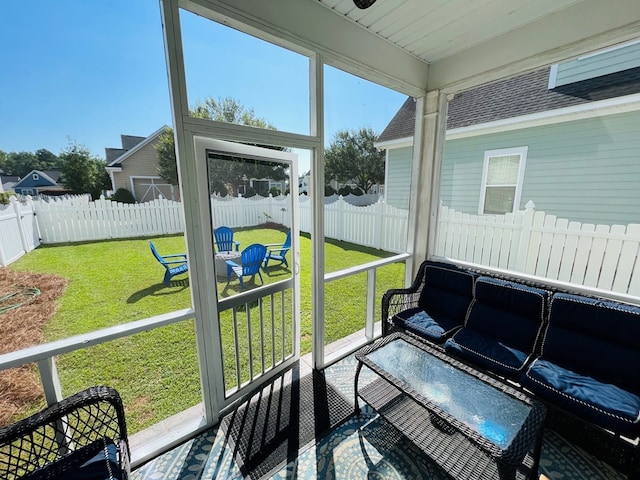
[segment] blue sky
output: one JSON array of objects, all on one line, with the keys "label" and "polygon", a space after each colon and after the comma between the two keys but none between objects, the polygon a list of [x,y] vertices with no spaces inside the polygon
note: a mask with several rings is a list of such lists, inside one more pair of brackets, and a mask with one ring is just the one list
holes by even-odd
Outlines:
[{"label": "blue sky", "polygon": [[[172,125],[159,5],[156,0],[23,0],[4,4],[0,24],[0,64],[4,67],[0,79],[0,151],[34,151],[43,147],[57,154],[72,141],[85,145],[94,154],[104,158],[104,147],[120,147],[120,134],[147,136],[165,124]],[[183,11],[182,24],[189,102],[192,106],[198,99],[232,96],[279,129],[299,133],[309,133],[308,86],[308,60],[304,57]],[[380,133],[407,97],[327,66],[325,71],[326,125],[327,143],[338,129],[369,127]],[[299,170],[304,171],[308,166],[303,158]]]}]

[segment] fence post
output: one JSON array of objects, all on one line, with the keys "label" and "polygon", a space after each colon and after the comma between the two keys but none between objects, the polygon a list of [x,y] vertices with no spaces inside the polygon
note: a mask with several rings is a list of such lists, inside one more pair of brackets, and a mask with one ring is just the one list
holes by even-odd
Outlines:
[{"label": "fence post", "polygon": [[10,198],[10,202],[14,209],[16,217],[16,220],[21,240],[24,253],[28,253],[30,251],[26,236],[26,233],[24,227],[21,213],[20,204],[15,196],[12,195]]},{"label": "fence post", "polygon": [[384,215],[384,204],[380,201],[373,204],[374,218],[374,247],[378,249],[382,249],[383,237],[382,231],[384,222],[383,223]]},{"label": "fence post", "polygon": [[516,253],[516,270],[519,271],[524,272],[526,265],[530,240],[532,223],[535,211],[534,212],[535,206],[534,202],[530,200],[525,206],[525,210],[523,214],[522,229],[517,252]]}]

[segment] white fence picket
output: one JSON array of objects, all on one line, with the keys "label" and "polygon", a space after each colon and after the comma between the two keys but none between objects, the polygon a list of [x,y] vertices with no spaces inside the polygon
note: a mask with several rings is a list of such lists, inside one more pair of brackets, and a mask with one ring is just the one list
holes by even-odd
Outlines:
[{"label": "white fence picket", "polygon": [[591,246],[593,239],[593,234],[595,231],[595,224],[583,224],[581,228],[576,251],[576,255],[573,267],[571,279],[571,283],[581,284],[585,281],[585,277]]},{"label": "white fence picket", "polygon": [[605,254],[606,248],[608,242],[610,227],[606,225],[597,225],[595,229],[595,235],[593,238],[589,255],[585,277],[585,284],[595,287],[598,286]]},{"label": "white fence picket", "polygon": [[622,246],[622,240],[626,232],[625,226],[621,225],[612,225],[610,231],[610,237],[606,246],[598,283],[598,288],[608,290],[612,290]]},{"label": "white fence picket", "polygon": [[546,276],[547,274],[551,253],[551,249],[553,241],[553,233],[556,222],[556,217],[553,215],[548,215],[544,217],[543,226],[540,238],[540,245],[538,250],[537,259],[535,270],[535,275],[542,276]]},{"label": "white fence picket", "polygon": [[550,278],[559,278],[561,264],[563,259],[564,245],[569,223],[568,219],[564,219],[556,219],[551,241],[548,265],[546,275]]},{"label": "white fence picket", "polygon": [[617,291],[628,290],[633,273],[634,265],[636,262],[640,244],[637,239],[640,239],[640,225],[636,224],[629,224],[626,229],[626,238],[623,240],[613,285],[613,290]]}]

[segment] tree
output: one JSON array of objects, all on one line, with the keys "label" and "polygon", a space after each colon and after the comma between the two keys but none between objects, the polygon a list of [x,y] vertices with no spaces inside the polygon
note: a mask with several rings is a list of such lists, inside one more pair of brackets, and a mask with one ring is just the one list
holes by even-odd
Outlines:
[{"label": "tree", "polygon": [[7,155],[5,151],[0,150],[0,171],[1,175],[6,173]]},{"label": "tree", "polygon": [[37,164],[34,168],[42,171],[49,170],[58,170],[62,167],[59,159],[57,155],[46,149],[38,149],[35,153]]},{"label": "tree", "polygon": [[22,151],[24,152],[8,152],[4,168],[3,169],[7,175],[13,175],[21,177],[21,178],[25,176],[31,171],[36,168],[37,160],[36,156],[31,152]]},{"label": "tree", "polygon": [[158,142],[154,147],[158,155],[158,173],[164,180],[173,185],[178,185],[178,176],[175,151],[173,130],[167,126],[164,131],[160,134]]},{"label": "tree", "polygon": [[105,169],[106,165],[104,161],[97,157],[93,156],[87,148],[76,143],[70,143],[68,147],[62,151],[59,156],[62,166],[62,175],[60,180],[66,189],[80,193],[90,193],[93,200],[98,199],[103,190],[111,188],[109,176]]},{"label": "tree", "polygon": [[[275,165],[271,162],[267,163],[220,155],[211,155],[209,159],[209,173],[210,191],[223,192],[221,185],[225,186],[224,192],[228,192],[227,185],[237,192],[239,186],[244,184],[249,178],[270,178],[276,180],[284,180],[287,176],[285,165]],[[191,108],[191,116],[198,118],[275,130],[276,128],[264,119],[256,116],[254,109],[248,109],[235,99],[230,97],[217,100],[210,97],[202,101],[198,101],[195,106]],[[167,182],[174,185],[178,185],[178,178],[173,130],[168,127],[160,136],[155,148],[158,154],[158,173]],[[257,145],[262,147],[278,150],[284,150],[280,147]]]},{"label": "tree", "polygon": [[373,185],[384,181],[385,164],[383,152],[377,150],[374,145],[377,135],[371,128],[361,128],[357,131],[341,130],[336,133],[329,147],[325,152],[326,172],[327,179],[334,179],[340,182],[352,181],[366,194]]},{"label": "tree", "polygon": [[39,170],[43,171],[50,170],[59,170],[61,165],[58,157],[47,149],[38,149],[35,153],[23,151],[24,152],[12,152],[6,153],[0,151],[0,169],[7,175],[14,175],[23,177],[33,170]]}]

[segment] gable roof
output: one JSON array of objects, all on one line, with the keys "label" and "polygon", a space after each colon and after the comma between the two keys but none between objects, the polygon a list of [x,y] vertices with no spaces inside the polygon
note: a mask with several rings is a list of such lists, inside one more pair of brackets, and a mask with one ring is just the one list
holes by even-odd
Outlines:
[{"label": "gable roof", "polygon": [[[458,94],[449,102],[447,122],[447,129],[459,128],[573,106],[634,94],[640,92],[640,67],[630,69],[565,85],[552,89],[548,89],[550,67],[531,72],[478,87]],[[415,100],[408,98],[378,138],[377,142],[384,142],[414,136]]]},{"label": "gable roof", "polygon": [[128,151],[127,149],[119,148],[114,148],[106,147],[105,150],[106,159],[106,163],[108,164],[122,155]]},{"label": "gable roof", "polygon": [[[32,187],[49,186],[59,186],[57,182],[61,175],[61,172],[57,171],[48,171],[32,170],[20,180],[14,184],[14,188]],[[38,175],[38,179],[33,178],[34,174]]]},{"label": "gable roof", "polygon": [[138,136],[126,135],[122,134],[121,136],[121,140],[122,148],[126,150],[130,150],[131,149],[141,142],[145,140],[146,137]]},{"label": "gable roof", "polygon": [[[120,167],[123,161],[157,138],[166,128],[170,128],[166,125],[164,125],[147,137],[142,137],[126,135],[121,135],[121,139],[123,148],[105,148],[105,152],[107,159],[107,168],[112,167]],[[117,152],[120,154],[116,156]],[[128,146],[131,148],[126,148]]]}]

